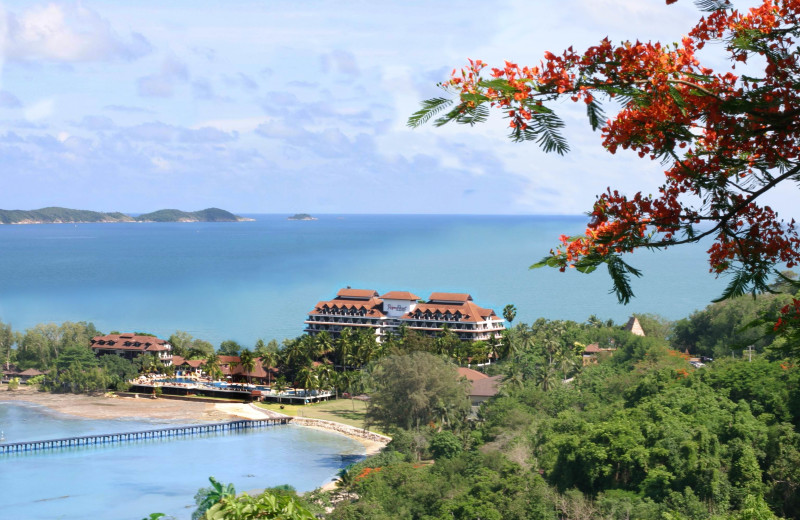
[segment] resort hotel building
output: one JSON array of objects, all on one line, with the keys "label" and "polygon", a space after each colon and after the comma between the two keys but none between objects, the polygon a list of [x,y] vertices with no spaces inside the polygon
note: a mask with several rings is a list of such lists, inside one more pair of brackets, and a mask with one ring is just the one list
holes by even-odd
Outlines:
[{"label": "resort hotel building", "polygon": [[348,287],[339,291],[334,299],[318,302],[307,318],[305,331],[312,336],[324,331],[334,337],[338,336],[343,328],[367,328],[373,330],[380,343],[388,333],[397,333],[401,326],[424,334],[435,335],[446,327],[464,341],[478,341],[500,336],[505,328],[503,319],[497,316],[493,310],[478,307],[470,294],[433,292],[427,301],[422,301],[418,296],[406,291],[392,291],[379,296],[378,292],[373,290],[353,289]]},{"label": "resort hotel building", "polygon": [[103,336],[97,336],[91,339],[91,348],[97,355],[108,354],[115,354],[128,359],[132,359],[143,354],[151,354],[156,355],[161,362],[166,366],[172,365],[172,346],[165,340],[152,336],[124,333],[122,334],[110,334]]}]

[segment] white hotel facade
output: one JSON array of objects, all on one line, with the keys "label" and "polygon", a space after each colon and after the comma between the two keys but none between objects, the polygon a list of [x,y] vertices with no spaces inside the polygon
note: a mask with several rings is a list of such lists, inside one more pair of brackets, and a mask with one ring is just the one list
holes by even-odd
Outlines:
[{"label": "white hotel facade", "polygon": [[494,311],[476,306],[470,294],[434,292],[427,301],[421,302],[419,297],[407,291],[392,291],[379,296],[378,291],[346,288],[339,291],[333,300],[319,301],[307,317],[305,331],[312,336],[324,331],[336,338],[343,328],[372,328],[380,343],[389,332],[396,333],[401,326],[429,335],[435,335],[446,327],[464,341],[478,341],[500,336],[505,328],[503,319],[499,318]]}]

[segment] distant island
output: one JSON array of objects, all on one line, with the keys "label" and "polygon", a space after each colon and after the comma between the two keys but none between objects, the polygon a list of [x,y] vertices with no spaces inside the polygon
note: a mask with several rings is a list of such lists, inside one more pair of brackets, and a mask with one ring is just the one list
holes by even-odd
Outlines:
[{"label": "distant island", "polygon": [[240,217],[222,209],[210,208],[199,211],[189,212],[173,209],[166,209],[140,215],[135,217],[119,212],[106,213],[57,207],[49,207],[36,210],[0,210],[0,224],[32,224],[55,223],[106,223],[129,222],[231,222],[252,221],[253,219]]},{"label": "distant island", "polygon": [[318,220],[317,218],[310,215],[311,214],[303,213],[299,213],[288,217],[288,220],[296,220],[307,221]]}]

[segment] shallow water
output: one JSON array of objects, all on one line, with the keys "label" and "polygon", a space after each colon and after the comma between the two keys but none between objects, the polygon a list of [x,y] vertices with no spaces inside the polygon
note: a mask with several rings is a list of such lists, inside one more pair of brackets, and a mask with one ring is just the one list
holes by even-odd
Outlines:
[{"label": "shallow water", "polygon": [[[239,492],[290,483],[300,492],[313,489],[331,480],[339,469],[361,458],[364,450],[361,444],[342,435],[288,425],[248,431],[200,435],[159,440],[153,439],[109,445],[50,450],[0,456],[0,508],[3,518],[26,519],[140,519],[153,512],[162,512],[180,519],[189,519],[194,508],[193,496],[199,488],[209,486],[208,477],[213,476],[223,483],[233,483]],[[87,420],[50,412],[40,407],[14,403],[0,403],[0,428],[11,442],[107,432],[134,431],[166,426],[164,423],[124,420],[101,421]]]}]

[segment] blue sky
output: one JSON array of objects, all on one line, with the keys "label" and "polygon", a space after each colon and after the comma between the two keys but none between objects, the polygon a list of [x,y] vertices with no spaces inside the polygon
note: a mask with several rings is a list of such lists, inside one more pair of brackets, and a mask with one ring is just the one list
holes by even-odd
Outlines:
[{"label": "blue sky", "polygon": [[[508,142],[503,119],[480,126],[408,129],[405,122],[422,100],[439,94],[436,84],[471,57],[499,65],[505,59],[521,63],[537,63],[544,51],[586,47],[602,38],[678,41],[699,15],[690,1],[668,6],[661,0],[599,0],[464,2],[308,1],[119,1],[69,2],[5,1],[0,8],[0,209],[31,209],[52,205],[107,211],[143,212],[167,207],[193,210],[214,206],[242,213],[448,213],[577,214],[589,210],[596,194],[611,186],[630,192],[654,190],[660,178],[659,165],[622,152],[612,156],[602,149],[599,135],[588,130],[580,107],[560,106],[573,152],[564,157],[545,155],[534,146]],[[777,196],[776,207],[791,204]]]}]

